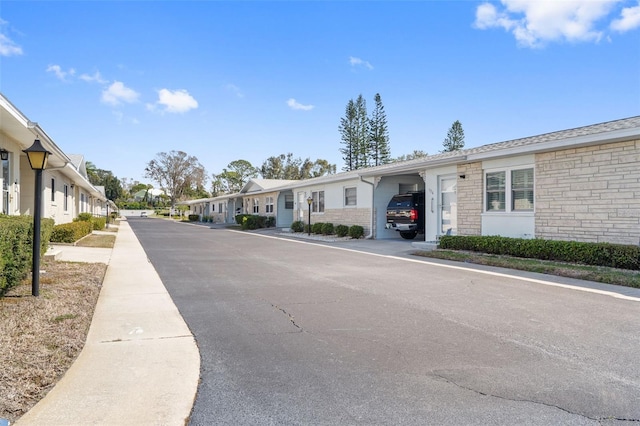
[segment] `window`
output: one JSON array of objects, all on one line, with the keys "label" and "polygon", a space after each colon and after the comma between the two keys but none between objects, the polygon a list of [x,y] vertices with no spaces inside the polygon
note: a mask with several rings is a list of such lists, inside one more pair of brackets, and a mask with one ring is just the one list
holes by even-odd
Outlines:
[{"label": "window", "polygon": [[259,200],[258,198],[254,198],[253,201],[253,212],[254,214],[258,214],[259,212]]},{"label": "window", "polygon": [[55,179],[53,178],[51,178],[51,202],[55,202]]},{"label": "window", "polygon": [[357,188],[355,187],[351,187],[349,188],[345,188],[344,193],[345,206],[356,206],[357,204]]},{"label": "window", "polygon": [[294,207],[294,199],[293,194],[285,194],[285,209],[293,209]]},{"label": "window", "polygon": [[533,168],[528,168],[524,169],[520,169],[492,172],[486,172],[486,212],[516,212],[533,211],[534,203],[534,172]]},{"label": "window", "polygon": [[269,196],[267,197],[265,197],[265,212],[268,213],[273,213],[274,209],[274,201],[273,197]]},{"label": "window", "polygon": [[69,192],[69,188],[67,184],[65,184],[64,187],[64,193],[63,208],[65,212],[68,211],[68,202]]},{"label": "window", "polygon": [[223,203],[219,203],[218,206],[218,212],[221,213],[223,212]]},{"label": "window", "polygon": [[312,192],[312,212],[316,213],[320,212],[324,212],[324,191],[314,191],[316,192]]},{"label": "window", "polygon": [[486,211],[505,211],[505,172],[486,173]]},{"label": "window", "polygon": [[511,173],[512,207],[512,211],[532,211],[534,203],[533,192],[534,194],[533,179],[533,169],[524,169],[522,170],[513,170]]}]

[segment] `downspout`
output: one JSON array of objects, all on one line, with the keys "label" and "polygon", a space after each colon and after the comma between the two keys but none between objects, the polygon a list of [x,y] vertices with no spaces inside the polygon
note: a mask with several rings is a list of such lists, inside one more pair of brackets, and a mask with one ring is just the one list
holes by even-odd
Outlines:
[{"label": "downspout", "polygon": [[374,234],[374,222],[375,200],[375,187],[374,183],[364,180],[362,176],[359,176],[361,182],[371,185],[372,191],[371,211],[370,220],[370,230],[369,235],[366,236],[365,239],[372,239]]}]

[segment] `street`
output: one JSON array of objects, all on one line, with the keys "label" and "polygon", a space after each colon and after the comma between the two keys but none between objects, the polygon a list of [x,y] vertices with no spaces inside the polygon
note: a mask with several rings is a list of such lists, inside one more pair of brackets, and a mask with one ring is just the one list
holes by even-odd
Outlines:
[{"label": "street", "polygon": [[201,381],[191,419],[191,425],[234,424],[392,425],[531,424],[612,424],[640,420],[640,302],[546,285],[511,277],[443,267],[431,264],[244,232],[152,219],[130,218],[130,224],[197,341],[202,360]]}]

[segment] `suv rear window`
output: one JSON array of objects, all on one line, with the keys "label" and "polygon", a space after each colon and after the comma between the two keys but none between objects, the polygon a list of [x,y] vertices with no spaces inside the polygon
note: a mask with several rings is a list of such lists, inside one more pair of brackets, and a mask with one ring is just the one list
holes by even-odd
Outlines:
[{"label": "suv rear window", "polygon": [[394,196],[391,200],[388,205],[388,207],[412,207],[412,198],[411,194],[406,196]]}]

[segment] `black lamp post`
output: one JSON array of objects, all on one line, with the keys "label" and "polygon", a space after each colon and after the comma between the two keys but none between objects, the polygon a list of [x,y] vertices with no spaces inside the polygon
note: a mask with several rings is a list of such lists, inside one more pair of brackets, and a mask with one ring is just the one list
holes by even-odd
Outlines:
[{"label": "black lamp post", "polygon": [[307,199],[308,207],[308,234],[310,237],[311,229],[311,206],[313,201],[312,197],[308,197]]},{"label": "black lamp post", "polygon": [[32,274],[32,296],[39,297],[39,276],[40,262],[41,240],[42,180],[42,171],[46,168],[48,157],[51,153],[43,147],[39,139],[35,139],[33,145],[24,151],[27,155],[31,168],[36,172],[35,179],[34,208],[33,243]]}]

